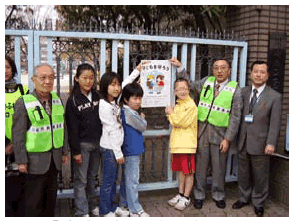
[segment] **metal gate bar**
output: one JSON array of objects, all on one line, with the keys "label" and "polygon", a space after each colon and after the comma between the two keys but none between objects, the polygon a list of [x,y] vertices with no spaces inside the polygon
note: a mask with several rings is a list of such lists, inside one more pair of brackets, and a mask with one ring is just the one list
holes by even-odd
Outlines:
[{"label": "metal gate bar", "polygon": [[[246,76],[247,50],[247,42],[243,41],[222,40],[216,39],[191,38],[185,37],[161,36],[126,34],[111,33],[91,32],[77,32],[55,31],[27,30],[13,30],[5,29],[5,35],[15,35],[15,60],[19,71],[20,69],[20,58],[21,36],[28,36],[28,73],[30,79],[33,73],[33,67],[40,63],[40,37],[47,37],[48,43],[47,47],[48,55],[48,63],[53,65],[53,38],[57,37],[66,38],[92,38],[100,40],[100,68],[101,76],[106,70],[106,52],[107,40],[111,41],[112,49],[112,57],[111,70],[117,73],[118,67],[118,43],[123,41],[124,50],[123,55],[123,78],[125,79],[129,74],[130,41],[166,42],[172,44],[172,57],[177,57],[178,46],[181,46],[181,62],[187,70],[188,50],[191,46],[190,79],[195,80],[197,53],[197,45],[210,45],[229,46],[233,47],[231,74],[232,80],[238,80],[241,87],[245,86]],[[173,173],[171,170],[171,160],[169,152],[166,157],[167,173],[167,180],[162,182],[142,183],[138,186],[140,191],[170,188],[174,188],[178,186],[178,181],[173,179]],[[232,169],[234,152],[230,152],[228,159],[228,167],[226,175],[226,181],[233,181],[238,179]],[[155,130],[148,130],[144,132],[144,137],[167,136],[170,134],[171,125],[169,129]],[[58,197],[66,198],[73,197],[73,189],[65,189],[58,192]],[[171,95],[173,92],[173,85],[176,75],[176,68],[172,66],[171,91]],[[70,67],[70,83],[72,78],[72,61]],[[29,79],[29,87],[32,92],[33,84]],[[58,77],[57,82],[57,87],[60,88],[60,80]],[[174,96],[171,96],[171,103],[174,102]],[[58,75],[61,67],[57,67]],[[239,77],[238,74],[238,66],[239,68]],[[56,62],[58,66],[60,62]],[[210,183],[210,178],[207,179]],[[70,56],[71,60],[74,58]],[[19,82],[21,76],[19,75]]]}]

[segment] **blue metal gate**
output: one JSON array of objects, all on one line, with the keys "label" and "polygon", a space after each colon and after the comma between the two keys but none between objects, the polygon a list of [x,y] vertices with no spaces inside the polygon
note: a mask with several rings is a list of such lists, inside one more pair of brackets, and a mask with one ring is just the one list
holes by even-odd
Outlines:
[{"label": "blue metal gate", "polygon": [[[111,43],[111,71],[118,72],[118,57],[119,45],[123,44],[123,78],[125,79],[131,71],[130,68],[131,44],[135,41],[142,43],[147,42],[167,43],[169,47],[168,55],[172,57],[180,57],[181,62],[189,72],[192,80],[196,80],[196,73],[201,73],[202,67],[202,59],[199,54],[202,53],[202,47],[223,47],[230,48],[229,53],[230,60],[232,61],[231,74],[231,79],[238,81],[241,87],[245,86],[246,78],[247,42],[243,40],[238,40],[230,39],[223,35],[222,40],[220,36],[215,39],[209,39],[210,35],[205,38],[201,35],[185,37],[179,36],[160,36],[136,34],[97,32],[88,32],[76,31],[78,32],[43,30],[21,30],[5,29],[5,35],[14,36],[14,57],[19,74],[21,71],[21,38],[25,36],[27,43],[27,61],[28,79],[30,79],[33,73],[33,67],[41,62],[41,47],[40,38],[47,38],[47,62],[57,69],[61,68],[55,65],[53,43],[56,38],[85,39],[96,39],[99,43],[99,67],[94,66],[103,74],[106,70],[107,53],[107,41]],[[148,166],[147,154],[142,157],[142,171],[149,167],[152,173],[156,172],[153,161],[157,158],[161,159],[164,170],[159,174],[165,179],[157,182],[144,181],[140,183],[140,190],[151,190],[177,187],[178,183],[170,168],[170,156],[168,146],[169,141],[170,128],[157,129],[153,128],[147,130],[144,134],[146,141],[152,138],[157,138],[162,144],[162,156],[157,151],[157,145],[151,141],[151,159]],[[229,153],[226,177],[227,182],[237,180],[236,161],[235,151],[233,150]],[[59,190],[58,197],[73,197],[73,189]],[[60,93],[60,77],[58,77],[56,82],[57,86],[56,90]],[[172,67],[172,82],[175,78],[176,68]],[[34,87],[32,82],[28,80],[28,84],[31,91]],[[210,59],[208,59],[208,76],[210,73]],[[70,87],[72,77],[71,72],[69,81]],[[21,83],[21,75],[16,79]],[[201,79],[201,74],[197,74],[197,78]],[[211,54],[207,58],[214,58]]]}]

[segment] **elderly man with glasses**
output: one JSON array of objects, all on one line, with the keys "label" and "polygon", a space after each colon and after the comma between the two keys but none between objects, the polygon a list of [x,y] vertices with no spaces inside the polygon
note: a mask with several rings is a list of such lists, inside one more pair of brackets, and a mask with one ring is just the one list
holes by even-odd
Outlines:
[{"label": "elderly man with glasses", "polygon": [[53,217],[54,213],[57,194],[57,181],[58,173],[61,169],[61,163],[68,163],[68,151],[65,145],[64,113],[64,109],[61,100],[53,90],[55,75],[52,67],[47,64],[42,64],[35,67],[32,79],[35,89],[32,93],[23,96],[18,99],[15,104],[15,113],[13,117],[12,137],[16,161],[18,163],[20,172],[26,174],[26,180],[24,189],[25,195],[22,206],[24,210],[23,216],[28,217],[38,217],[42,216],[49,217]]}]

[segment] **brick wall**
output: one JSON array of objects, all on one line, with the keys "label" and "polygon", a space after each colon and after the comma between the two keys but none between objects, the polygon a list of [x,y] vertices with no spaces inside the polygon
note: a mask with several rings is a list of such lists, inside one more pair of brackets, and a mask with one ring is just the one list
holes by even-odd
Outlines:
[{"label": "brick wall", "polygon": [[269,195],[274,198],[286,205],[289,206],[289,160],[274,156],[272,156],[270,160],[270,174],[269,191]]},{"label": "brick wall", "polygon": [[286,56],[284,67],[284,83],[283,92],[281,121],[280,134],[277,150],[278,153],[284,153],[286,132],[287,115],[289,112],[289,5],[253,5],[255,6],[247,5],[245,6],[238,6],[231,10],[227,18],[228,29],[237,31],[248,38],[248,49],[247,72],[249,76],[250,71],[250,67],[253,62],[257,60],[262,60],[267,61],[268,55],[269,33],[278,32],[286,33],[287,37]]}]

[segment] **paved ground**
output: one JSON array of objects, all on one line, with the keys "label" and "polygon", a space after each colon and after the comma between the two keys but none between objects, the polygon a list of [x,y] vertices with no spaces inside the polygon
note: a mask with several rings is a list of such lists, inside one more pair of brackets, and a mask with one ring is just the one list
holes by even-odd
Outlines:
[{"label": "paved ground", "polygon": [[[178,189],[173,189],[152,191],[144,192],[140,193],[140,201],[145,211],[151,215],[151,217],[256,217],[252,204],[246,206],[239,210],[233,210],[231,206],[238,199],[237,190],[237,183],[233,183],[226,183],[226,201],[227,205],[225,209],[220,209],[216,207],[215,202],[211,201],[210,186],[208,186],[207,199],[204,203],[203,209],[199,210],[195,209],[192,204],[189,208],[181,212],[168,205],[167,201],[175,195]],[[284,205],[280,203],[276,200],[269,197],[266,204],[265,208],[264,217],[289,217],[289,207]],[[56,216],[63,217],[69,217],[74,215],[74,210],[69,208],[69,204],[70,204],[72,200],[62,199],[58,201],[56,212]]]}]

